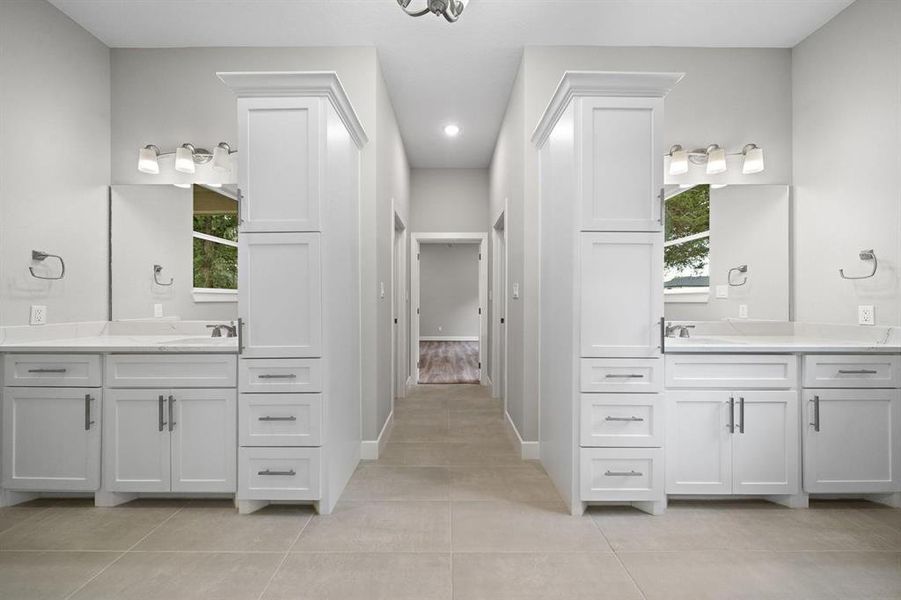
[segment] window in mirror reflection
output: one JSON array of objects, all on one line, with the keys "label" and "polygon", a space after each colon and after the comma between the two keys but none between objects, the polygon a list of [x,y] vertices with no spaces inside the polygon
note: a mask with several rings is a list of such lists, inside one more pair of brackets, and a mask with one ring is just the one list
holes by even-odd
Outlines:
[{"label": "window in mirror reflection", "polygon": [[664,282],[665,293],[669,295],[694,293],[707,291],[709,287],[710,198],[710,189],[708,185],[697,185],[667,199],[665,207]]},{"label": "window in mirror reflection", "polygon": [[195,289],[237,290],[237,266],[238,204],[234,199],[203,187],[195,185],[193,203],[193,285]]}]

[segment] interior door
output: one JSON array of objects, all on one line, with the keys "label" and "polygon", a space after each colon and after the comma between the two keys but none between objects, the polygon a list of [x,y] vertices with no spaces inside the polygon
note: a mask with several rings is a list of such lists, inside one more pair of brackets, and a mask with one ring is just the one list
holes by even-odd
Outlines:
[{"label": "interior door", "polygon": [[585,233],[581,234],[581,313],[582,317],[581,348],[583,357],[645,357],[659,355],[661,342],[660,321],[663,311],[663,287],[661,280],[663,269],[662,235],[650,233]]},{"label": "interior door", "polygon": [[285,357],[304,358],[321,356],[321,290],[320,233],[250,233],[240,236],[239,263],[239,315],[243,322],[242,333],[243,356],[250,358],[274,358]]},{"label": "interior door", "polygon": [[898,491],[901,459],[896,431],[901,430],[901,419],[899,409],[901,390],[871,389],[807,389],[803,391],[804,435],[804,490],[810,493],[870,492],[877,493]]},{"label": "interior door", "polygon": [[236,391],[232,389],[177,389],[171,391],[170,410],[173,417],[168,424],[171,435],[171,472],[172,492],[234,492],[236,488]]},{"label": "interior door", "polygon": [[799,456],[800,448],[798,422],[798,393],[794,391],[746,391],[733,393],[736,403],[736,428],[733,437],[733,494],[795,494],[799,492]]},{"label": "interior door", "polygon": [[100,483],[100,430],[101,390],[84,388],[50,388],[6,387],[3,391],[3,487],[15,490],[43,490],[96,491]]},{"label": "interior door", "polygon": [[103,447],[104,465],[104,487],[112,491],[127,492],[170,492],[170,435],[168,429],[168,398],[170,391],[166,389],[112,389],[107,391],[103,409],[104,431]]},{"label": "interior door", "polygon": [[667,391],[666,396],[667,401],[666,418],[666,492],[673,494],[730,494],[732,490],[732,446],[730,393],[721,391]]}]

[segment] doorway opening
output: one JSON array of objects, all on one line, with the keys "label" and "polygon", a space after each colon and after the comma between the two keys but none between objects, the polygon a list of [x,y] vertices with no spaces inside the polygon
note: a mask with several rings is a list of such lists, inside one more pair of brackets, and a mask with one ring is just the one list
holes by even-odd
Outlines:
[{"label": "doorway opening", "polygon": [[[407,233],[406,226],[399,214],[392,209],[393,241],[393,256],[391,274],[392,306],[392,320],[391,387],[392,411],[394,399],[405,397],[409,378],[409,372],[407,356],[409,345],[409,332],[407,316],[409,303],[407,261]],[[392,198],[392,207],[394,202]]]},{"label": "doorway opening", "polygon": [[492,250],[491,271],[492,275],[491,298],[491,323],[490,338],[491,342],[490,377],[492,389],[492,397],[503,399],[506,411],[505,379],[506,375],[506,314],[507,310],[506,301],[507,296],[506,271],[507,259],[505,229],[505,211],[500,214],[492,229]]},{"label": "doorway opening", "polygon": [[411,315],[412,331],[410,350],[411,370],[419,384],[454,383],[487,384],[486,348],[488,316],[487,293],[487,235],[480,233],[417,233],[412,235],[411,259],[412,291]]}]

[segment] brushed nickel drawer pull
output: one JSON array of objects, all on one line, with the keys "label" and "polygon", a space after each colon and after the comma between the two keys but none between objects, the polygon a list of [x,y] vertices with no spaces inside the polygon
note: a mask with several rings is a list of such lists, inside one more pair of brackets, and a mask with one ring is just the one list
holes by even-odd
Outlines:
[{"label": "brushed nickel drawer pull", "polygon": [[262,374],[257,376],[260,379],[296,379],[298,375],[294,374]]},{"label": "brushed nickel drawer pull", "polygon": [[812,425],[815,432],[820,432],[820,399],[818,395],[815,395],[812,400],[813,404],[814,413],[813,418],[813,422],[809,424]]},{"label": "brushed nickel drawer pull", "polygon": [[839,369],[838,372],[839,374],[858,375],[869,375],[878,374],[878,370],[867,369],[847,370],[843,369]]},{"label": "brushed nickel drawer pull", "polygon": [[29,369],[27,373],[44,374],[60,374],[68,372],[66,368],[36,368],[34,369]]},{"label": "brushed nickel drawer pull", "polygon": [[298,419],[294,416],[262,416],[257,419],[260,421],[295,421]]},{"label": "brushed nickel drawer pull", "polygon": [[168,395],[168,420],[169,418],[168,427],[168,431],[171,432],[173,431],[176,424],[175,420],[174,411],[174,404],[176,400],[173,395]]},{"label": "brushed nickel drawer pull", "polygon": [[89,431],[91,427],[95,422],[95,421],[91,419],[91,404],[94,400],[90,394],[86,394],[84,399],[85,403],[85,418],[84,427],[85,431]]},{"label": "brushed nickel drawer pull", "polygon": [[644,474],[633,470],[620,472],[607,470],[605,473],[605,476],[612,477],[624,477],[641,476]]},{"label": "brushed nickel drawer pull", "polygon": [[285,471],[275,471],[268,469],[258,472],[258,475],[263,476],[296,476],[296,470],[292,469]]},{"label": "brushed nickel drawer pull", "polygon": [[165,430],[167,424],[165,418],[164,413],[166,400],[163,394],[158,396],[158,431],[161,432]]},{"label": "brushed nickel drawer pull", "polygon": [[614,421],[637,422],[642,422],[646,419],[639,417],[633,416],[625,417],[621,417],[607,416],[604,421]]},{"label": "brushed nickel drawer pull", "polygon": [[605,374],[605,378],[642,378],[645,376],[641,374],[636,374]]}]

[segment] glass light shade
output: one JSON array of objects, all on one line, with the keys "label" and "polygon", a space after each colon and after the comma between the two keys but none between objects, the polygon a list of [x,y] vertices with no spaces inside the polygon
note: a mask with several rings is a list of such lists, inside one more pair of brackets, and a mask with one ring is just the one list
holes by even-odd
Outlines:
[{"label": "glass light shade", "polygon": [[460,134],[460,129],[458,125],[454,124],[449,124],[444,127],[444,132],[446,136],[451,137],[455,137]]},{"label": "glass light shade", "polygon": [[764,163],[763,150],[757,146],[746,150],[744,157],[742,169],[742,174],[752,174],[764,171],[765,166]]},{"label": "glass light shade", "polygon": [[681,148],[680,149],[672,151],[670,155],[669,172],[670,175],[681,175],[687,173],[689,168],[688,159],[688,152]]},{"label": "glass light shade", "polygon": [[174,183],[173,185],[178,188],[187,189],[191,188],[193,184],[187,183]]},{"label": "glass light shade", "polygon": [[721,174],[727,170],[725,149],[717,147],[709,149],[707,153],[708,159],[706,170],[707,175]]},{"label": "glass light shade", "polygon": [[175,155],[175,170],[184,173],[193,174],[195,171],[195,164],[193,158],[193,152],[189,149],[182,146],[177,148]]},{"label": "glass light shade", "polygon": [[160,173],[157,152],[154,148],[145,147],[140,149],[139,153],[138,170],[143,173],[156,175]]},{"label": "glass light shade", "polygon": [[213,170],[224,173],[229,172],[231,168],[229,151],[227,148],[220,146],[216,146],[213,151],[212,166]]}]

